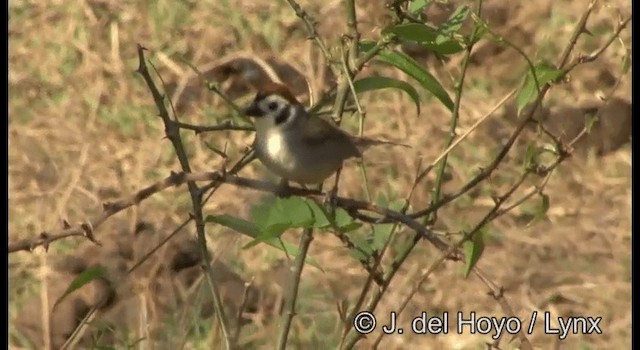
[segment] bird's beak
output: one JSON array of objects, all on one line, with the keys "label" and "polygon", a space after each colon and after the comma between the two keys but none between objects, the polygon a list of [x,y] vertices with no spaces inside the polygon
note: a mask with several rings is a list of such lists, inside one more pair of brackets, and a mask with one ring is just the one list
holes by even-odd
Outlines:
[{"label": "bird's beak", "polygon": [[260,110],[255,102],[252,102],[249,106],[244,109],[244,113],[246,116],[253,117],[258,117],[262,115],[262,111]]}]

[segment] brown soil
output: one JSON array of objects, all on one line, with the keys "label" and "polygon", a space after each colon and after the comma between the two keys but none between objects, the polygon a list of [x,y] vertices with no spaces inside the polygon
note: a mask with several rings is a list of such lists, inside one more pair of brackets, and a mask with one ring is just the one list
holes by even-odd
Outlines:
[{"label": "brown soil", "polygon": [[[225,104],[205,89],[176,53],[180,53],[235,98],[245,97],[271,73],[261,68],[265,62],[304,102],[310,99],[306,76],[315,95],[332,84],[332,76],[322,67],[320,56],[291,9],[278,2],[231,0],[231,12],[220,4],[189,2],[179,5],[159,0],[156,10],[132,3],[90,0],[74,4],[53,2],[49,5],[10,3],[9,42],[9,240],[22,239],[61,225],[61,220],[80,221],[99,212],[101,202],[128,194],[179,169],[148,91],[137,73],[136,42],[144,45],[165,82],[183,122],[209,125]],[[617,349],[631,346],[631,163],[630,148],[631,104],[630,73],[619,80],[625,47],[618,41],[597,61],[577,68],[568,82],[553,87],[539,117],[547,128],[566,142],[582,130],[587,115],[599,115],[591,133],[576,145],[574,156],[557,170],[544,191],[551,199],[546,218],[529,226],[532,202],[496,220],[479,266],[503,288],[516,316],[524,319],[548,311],[555,317],[581,316],[600,317],[603,334],[575,334],[562,341],[538,327],[529,338],[540,349]],[[43,329],[49,328],[52,348],[58,348],[92,307],[98,310],[79,344],[85,349],[96,338],[103,344],[125,344],[145,335],[154,339],[151,348],[204,348],[191,340],[199,326],[211,320],[212,305],[202,278],[193,226],[183,230],[132,274],[126,271],[187,218],[191,205],[184,187],[163,192],[111,219],[96,232],[103,246],[75,239],[53,243],[47,253],[40,249],[9,255],[10,335],[16,345],[26,336],[41,349]],[[246,315],[230,318],[246,325],[242,343],[274,344],[277,325],[270,321],[279,309],[288,272],[286,256],[264,245],[242,250],[248,239],[234,232],[211,225],[208,242],[227,314],[236,315],[244,300]],[[441,151],[447,135],[450,114],[434,99],[427,99],[418,118],[411,102],[399,93],[386,91],[362,97],[368,112],[366,134],[400,139],[412,146],[411,151],[373,150],[365,158],[374,164],[367,173],[374,196],[404,197],[412,183],[418,158],[430,163]],[[303,276],[299,309],[292,330],[292,346],[320,344],[339,325],[335,304],[358,295],[367,273],[335,236],[318,233],[309,253],[325,270],[307,267]],[[583,1],[521,3],[485,0],[485,17],[492,29],[535,57],[556,60],[585,6]],[[526,64],[516,51],[489,41],[481,41],[473,53],[463,96],[458,135],[465,131],[519,83]],[[404,323],[423,312],[455,314],[459,311],[486,316],[503,316],[503,312],[476,278],[462,279],[462,267],[451,262],[442,266],[420,289],[399,319]],[[455,190],[488,162],[517,120],[514,105],[502,108],[451,153],[445,191]],[[492,205],[490,194],[503,190],[518,177],[527,143],[540,139],[534,126],[525,133],[493,179],[441,211],[436,228],[453,233],[481,218]],[[252,142],[251,132],[198,133],[183,132],[194,171],[218,169],[224,161],[206,145],[227,149],[232,162]],[[392,284],[376,313],[380,318],[397,309],[420,273],[438,257],[437,250],[421,242]],[[386,348],[476,349],[491,341],[489,336],[451,333],[446,336],[388,335],[381,344]],[[628,2],[610,1],[595,10],[588,27],[594,35],[580,39],[577,52],[590,52],[602,44],[616,23],[617,11],[631,13]],[[206,207],[206,212],[248,217],[251,207],[265,198],[250,190],[224,185]],[[345,31],[342,2],[300,3],[317,17],[320,33],[332,41]],[[444,61],[406,44],[402,49],[430,68],[452,95],[451,75],[459,74],[460,54]],[[359,1],[363,36],[374,38],[389,18],[382,5]],[[105,266],[107,274],[64,299],[54,310],[53,305],[79,273],[95,266]],[[348,164],[341,179],[341,195],[365,198],[361,175],[355,164]],[[416,209],[429,203],[432,174],[412,200]],[[455,6],[446,4],[431,8],[430,21],[442,21]],[[266,175],[261,165],[251,165],[240,174],[251,178]],[[365,74],[402,75],[373,65]],[[624,31],[620,40],[630,50],[630,30]],[[287,232],[283,239],[296,243],[299,233]],[[602,98],[615,91],[605,103]]]}]

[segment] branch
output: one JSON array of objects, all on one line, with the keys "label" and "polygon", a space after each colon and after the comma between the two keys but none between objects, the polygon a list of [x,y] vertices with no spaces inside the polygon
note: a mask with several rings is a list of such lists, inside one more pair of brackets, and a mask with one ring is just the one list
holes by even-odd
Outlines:
[{"label": "branch", "polygon": [[[75,227],[68,227],[61,231],[50,234],[50,236],[67,236],[82,235],[83,227],[91,227],[95,230],[99,226],[109,217],[127,208],[138,204],[149,197],[170,187],[176,187],[186,183],[204,181],[225,183],[269,193],[278,193],[279,189],[278,185],[270,182],[241,177],[220,171],[195,173],[173,172],[166,178],[146,187],[123,199],[113,202],[103,203],[103,212],[94,219]],[[337,206],[344,209],[355,218],[361,218],[367,222],[373,222],[385,219],[401,223],[419,232],[428,239],[438,239],[433,243],[442,248],[443,244],[436,235],[408,216],[396,211],[369,202],[337,196],[335,200]],[[324,199],[329,193],[317,190],[293,187],[287,189],[293,195],[297,196],[314,197],[318,199]],[[21,250],[28,250],[31,246],[35,247],[41,245],[39,237],[27,244],[20,242],[9,245],[9,253]],[[361,211],[371,212],[382,217],[378,219],[374,218],[361,213]]]},{"label": "branch", "polygon": [[209,126],[196,125],[180,122],[176,122],[177,126],[182,129],[193,130],[197,134],[205,132],[218,131],[254,131],[255,129],[251,126],[233,125],[230,121],[226,121],[220,124]]},{"label": "branch", "polygon": [[[220,296],[216,288],[214,274],[209,261],[211,261],[207,247],[202,209],[202,193],[194,181],[188,181],[187,184],[193,207],[193,216],[195,223],[200,252],[209,285],[210,286],[217,317],[219,321],[226,348],[231,350],[231,335]],[[189,162],[180,134],[180,128],[177,121],[171,120],[164,103],[164,96],[160,94],[152,79],[146,64],[146,60],[144,56],[144,48],[138,43],[138,50],[139,66],[138,71],[144,79],[152,95],[160,116],[165,127],[165,134],[172,144],[182,169],[186,172],[191,172],[191,168]]]},{"label": "branch", "polygon": [[304,267],[308,250],[313,239],[313,228],[308,228],[303,230],[299,245],[299,252],[294,262],[292,274],[293,276],[289,280],[290,285],[288,289],[289,293],[285,307],[284,314],[284,319],[281,325],[278,341],[277,349],[282,350],[286,349],[287,340],[292,321],[295,314],[295,309],[302,271]]},{"label": "branch", "polygon": [[327,64],[331,65],[330,64],[332,60],[331,55],[324,42],[320,37],[315,27],[315,22],[305,10],[294,0],[286,0],[295,13],[304,23],[309,36],[308,39],[313,39],[316,43],[322,52],[325,58]]},{"label": "branch", "polygon": [[[466,193],[478,184],[490,176],[506,156],[511,149],[518,137],[528,124],[534,119],[534,115],[551,86],[551,82],[547,82],[541,87],[537,97],[531,108],[527,109],[527,113],[521,117],[521,119],[505,144],[492,161],[480,171],[477,175],[455,192],[445,195],[437,202],[424,209],[412,213],[409,217],[416,218],[427,215],[452,201]],[[574,48],[577,41],[577,35],[585,32],[584,26],[592,10],[594,1],[592,1],[578,23],[577,27],[561,57],[557,68],[563,71],[557,80],[562,80],[570,71],[579,65],[596,60],[604,51],[599,49],[588,55],[589,59],[585,60],[581,56],[567,66],[566,58]],[[618,27],[603,47],[608,47],[619,35],[628,23],[628,18],[619,23]]]},{"label": "branch", "polygon": [[[476,41],[474,40],[468,43],[462,63],[460,79],[456,83],[455,99],[451,117],[448,141],[447,139],[445,149],[449,148],[453,143],[456,137],[456,132],[459,116],[460,105],[464,88],[464,83],[470,60],[472,50]],[[440,199],[443,180],[448,159],[448,154],[446,153],[438,165],[436,178],[431,203],[434,204]],[[429,222],[434,222],[437,218],[437,211],[433,210],[427,220]],[[470,38],[475,38],[481,28],[476,24]],[[481,17],[482,0],[479,0],[477,7],[477,16]]]}]

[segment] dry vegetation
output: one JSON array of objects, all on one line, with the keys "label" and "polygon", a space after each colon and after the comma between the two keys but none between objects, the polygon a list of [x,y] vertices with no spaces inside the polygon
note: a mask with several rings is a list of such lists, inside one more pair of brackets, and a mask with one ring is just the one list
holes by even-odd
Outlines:
[{"label": "dry vegetation", "polygon": [[[148,48],[147,56],[157,68],[183,122],[204,125],[221,123],[227,114],[224,101],[201,86],[184,60],[207,72],[210,80],[230,75],[225,69],[209,70],[242,55],[289,63],[310,80],[317,92],[332,80],[322,66],[321,55],[285,1],[126,1],[88,0],[81,1],[9,2],[9,241],[17,241],[63,225],[64,218],[73,224],[100,213],[102,202],[123,197],[180,169],[146,84],[136,71],[138,43]],[[572,335],[562,342],[538,328],[529,338],[538,349],[621,349],[631,345],[631,233],[630,74],[623,74],[623,58],[631,49],[631,33],[627,28],[597,61],[575,68],[569,81],[554,87],[546,97],[544,117],[550,131],[568,141],[584,128],[585,114],[604,105],[600,97],[610,97],[592,133],[577,144],[574,156],[559,167],[545,187],[551,203],[545,218],[530,225],[535,199],[493,221],[480,266],[503,289],[516,315],[527,320],[533,311],[548,311],[557,316],[582,315],[602,318],[603,335]],[[53,335],[45,344],[58,348],[75,328],[76,318],[98,303],[100,307],[82,334],[102,345],[197,349],[216,348],[220,338],[207,288],[202,288],[194,226],[189,224],[131,274],[132,266],[187,218],[192,204],[184,187],[167,189],[109,219],[95,234],[102,247],[77,237],[53,242],[47,251],[41,248],[9,255],[10,334],[16,349],[29,347],[23,341],[28,336],[42,349],[42,333]],[[367,111],[366,135],[402,140],[411,150],[375,149],[366,155],[368,185],[374,198],[404,198],[413,183],[419,159],[426,165],[442,152],[448,132],[450,113],[433,98],[423,93],[422,114],[417,118],[412,102],[400,92],[385,90],[361,95]],[[225,306],[234,323],[246,323],[239,340],[248,348],[273,348],[278,322],[269,322],[282,297],[287,274],[286,255],[263,244],[243,250],[248,238],[217,225],[207,225],[208,243]],[[335,305],[356,298],[368,274],[338,238],[326,233],[316,235],[308,255],[323,268],[305,267],[289,343],[292,348],[335,347],[341,325]],[[533,57],[556,61],[586,6],[584,1],[486,2],[484,14],[492,29]],[[526,64],[516,51],[482,40],[472,54],[461,105],[458,135],[467,130],[521,81]],[[462,278],[462,265],[447,261],[423,284],[399,319],[406,323],[422,311],[454,314],[458,311],[500,316],[505,314],[476,277]],[[539,137],[533,128],[525,133],[491,180],[439,211],[436,229],[440,232],[457,232],[479,220],[493,204],[491,195],[505,190],[519,175],[528,141]],[[443,192],[456,190],[490,160],[517,120],[511,102],[496,112],[450,154]],[[232,165],[252,142],[252,132],[236,131],[200,133],[182,132],[193,171],[218,170],[225,161],[209,147],[226,150]],[[398,307],[424,269],[439,257],[439,251],[422,241],[395,277],[376,314],[382,317]],[[450,333],[446,336],[406,334],[384,337],[384,348],[478,349],[491,340],[488,336]],[[631,13],[628,1],[600,1],[588,23],[592,35],[580,37],[575,55],[599,48],[615,27],[619,16]],[[268,194],[224,184],[204,208],[205,214],[231,214],[249,218],[253,206],[271,198]],[[342,1],[300,2],[318,21],[319,33],[332,43],[346,30]],[[447,91],[453,91],[452,77],[460,74],[460,54],[444,62],[411,48],[404,48],[441,80]],[[375,38],[390,19],[386,9],[374,1],[357,1],[363,37]],[[52,311],[52,306],[78,273],[98,264],[106,267],[108,274],[79,290]],[[363,175],[356,164],[349,162],[341,177],[340,196],[365,199]],[[413,207],[420,208],[430,201],[435,172],[431,172],[414,194]],[[234,99],[253,93],[232,80],[222,86]],[[305,100],[304,86],[290,70],[279,72]],[[270,178],[256,162],[241,171],[243,177]],[[373,65],[364,75],[380,72],[400,78],[403,74]],[[345,116],[345,127],[355,132],[358,120]],[[291,231],[282,238],[296,244],[300,233]],[[364,340],[358,345],[366,349],[374,338]],[[501,344],[506,349],[515,346],[504,339]],[[409,231],[400,230],[399,237],[410,237]],[[90,349],[90,339],[77,347]],[[248,315],[234,317],[242,307]]]}]

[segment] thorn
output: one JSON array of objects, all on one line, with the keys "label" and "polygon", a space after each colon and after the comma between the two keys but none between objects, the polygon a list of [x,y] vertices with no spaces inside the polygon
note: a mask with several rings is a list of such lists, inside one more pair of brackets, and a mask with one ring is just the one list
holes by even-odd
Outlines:
[{"label": "thorn", "polygon": [[84,232],[84,236],[88,239],[95,244],[102,247],[102,243],[95,238],[93,225],[88,221],[85,222],[80,225]]},{"label": "thorn", "polygon": [[222,178],[226,177],[227,173],[226,165],[227,161],[226,157],[224,161],[220,172],[220,177]]},{"label": "thorn", "polygon": [[88,221],[83,223],[79,226],[83,229],[85,237],[92,239],[93,237],[93,228],[92,224]]},{"label": "thorn", "polygon": [[[45,232],[41,232],[39,236],[43,241],[43,243],[41,244],[45,251],[46,252],[48,252],[49,246],[49,235]],[[29,248],[32,252],[35,248],[35,245],[31,245],[33,246]]]},{"label": "thorn", "polygon": [[590,36],[593,36],[592,32],[589,31],[586,27],[585,25],[581,30],[581,34],[586,34]]},{"label": "thorn", "polygon": [[102,207],[104,211],[110,211],[113,207],[113,203],[111,202],[104,202],[103,204],[102,202]]}]

